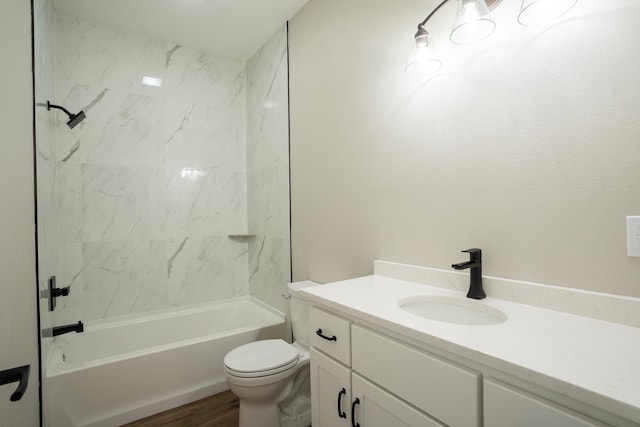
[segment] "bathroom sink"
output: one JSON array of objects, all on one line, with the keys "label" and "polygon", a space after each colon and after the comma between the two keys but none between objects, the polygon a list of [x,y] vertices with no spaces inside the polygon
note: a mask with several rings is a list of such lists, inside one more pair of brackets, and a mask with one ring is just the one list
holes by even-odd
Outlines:
[{"label": "bathroom sink", "polygon": [[398,306],[404,310],[415,315],[432,320],[448,323],[470,325],[489,325],[502,323],[507,320],[507,316],[501,311],[476,300],[464,298],[433,296],[414,296],[401,299],[398,302]]}]

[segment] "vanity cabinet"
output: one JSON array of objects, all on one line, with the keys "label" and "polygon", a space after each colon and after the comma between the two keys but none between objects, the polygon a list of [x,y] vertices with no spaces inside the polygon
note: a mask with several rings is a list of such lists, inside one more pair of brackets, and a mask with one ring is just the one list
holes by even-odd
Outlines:
[{"label": "vanity cabinet", "polygon": [[475,370],[430,353],[423,348],[417,348],[369,327],[363,326],[313,306],[310,308],[311,346],[311,379],[312,423],[313,427],[401,427],[405,426],[446,427],[538,427],[542,426],[591,427],[610,425],[632,425],[615,421],[608,424],[603,424],[542,397],[502,382],[493,378],[479,367]]},{"label": "vanity cabinet", "polygon": [[388,426],[469,427],[478,426],[480,376],[476,373],[448,362],[362,327],[312,306],[310,310],[311,346],[311,377],[312,423],[313,427],[354,426],[359,425],[363,427]]},{"label": "vanity cabinet", "polygon": [[[466,288],[469,276],[456,272],[375,260],[372,275],[306,288],[300,292],[308,299],[312,324],[310,344],[315,353],[341,365],[345,390],[356,405],[346,413],[359,427],[370,427],[387,415],[400,421],[388,421],[389,427],[406,424],[463,427],[528,427],[555,426],[582,427],[591,426],[640,427],[640,365],[636,362],[640,349],[640,322],[634,313],[640,313],[640,300],[507,279],[485,277],[493,295],[482,301],[468,301],[460,290]],[[331,391],[331,413],[335,413],[340,389]],[[485,325],[482,319],[488,312],[501,323]],[[408,413],[417,414],[425,420],[402,421]],[[320,411],[316,403],[312,411]]]}]

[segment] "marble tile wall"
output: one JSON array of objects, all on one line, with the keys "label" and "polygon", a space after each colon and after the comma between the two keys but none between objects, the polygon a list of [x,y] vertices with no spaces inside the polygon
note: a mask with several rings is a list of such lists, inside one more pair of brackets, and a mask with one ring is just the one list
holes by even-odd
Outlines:
[{"label": "marble tile wall", "polygon": [[[84,110],[88,118],[72,130],[68,128],[62,115],[58,115],[55,153],[51,153],[56,162],[58,267],[59,286],[72,286],[71,296],[60,300],[60,321],[90,320],[249,294],[250,251],[246,240],[229,239],[228,234],[247,233],[247,77],[244,63],[217,57],[193,49],[62,14],[56,14],[56,101],[73,112]],[[143,76],[162,78],[162,87],[150,87],[142,84]]]},{"label": "marble tile wall", "polygon": [[291,279],[290,254],[289,166],[289,151],[287,33],[286,26],[282,26],[247,63],[247,121],[248,219],[249,229],[256,237],[249,240],[249,286],[251,295],[286,313],[287,305],[281,294],[287,291],[286,285]]}]

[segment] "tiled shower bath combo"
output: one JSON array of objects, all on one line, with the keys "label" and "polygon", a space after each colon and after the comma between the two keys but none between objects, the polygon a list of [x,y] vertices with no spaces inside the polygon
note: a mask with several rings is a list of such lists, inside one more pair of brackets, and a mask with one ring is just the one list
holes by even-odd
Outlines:
[{"label": "tiled shower bath combo", "polygon": [[[290,280],[288,150],[288,113],[286,28],[282,26],[248,62],[222,58],[185,46],[53,11],[52,1],[42,0],[34,3],[38,193],[38,216],[40,287],[45,290],[48,277],[56,275],[57,287],[70,287],[70,296],[58,299],[54,313],[41,308],[42,327],[83,321],[88,328],[106,325],[113,320],[157,311],[172,312],[201,303],[222,304],[251,296],[262,309],[284,312],[287,304],[281,296]],[[72,130],[66,124],[66,114],[44,108],[48,100],[73,112],[83,110],[87,117]],[[53,339],[43,339],[43,361],[53,352]],[[152,77],[160,86],[143,85],[143,77]],[[58,337],[60,343],[73,337]]]}]

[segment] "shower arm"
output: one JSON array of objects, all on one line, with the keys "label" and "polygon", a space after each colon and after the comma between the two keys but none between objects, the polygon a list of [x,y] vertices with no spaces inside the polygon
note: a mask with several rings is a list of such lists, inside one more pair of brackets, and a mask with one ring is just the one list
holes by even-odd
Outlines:
[{"label": "shower arm", "polygon": [[73,117],[73,114],[68,111],[68,110],[61,106],[52,104],[48,101],[47,102],[47,110],[51,110],[51,108],[62,110],[64,112],[69,116],[69,118]]}]

